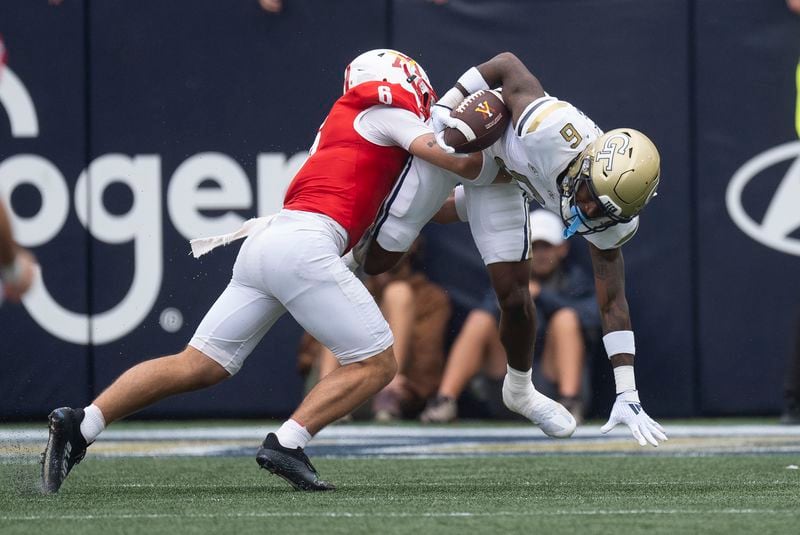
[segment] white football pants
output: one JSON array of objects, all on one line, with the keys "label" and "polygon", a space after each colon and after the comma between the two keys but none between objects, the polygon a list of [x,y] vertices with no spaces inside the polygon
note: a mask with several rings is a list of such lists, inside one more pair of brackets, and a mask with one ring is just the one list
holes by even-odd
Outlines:
[{"label": "white football pants", "polygon": [[242,245],[233,268],[233,275],[229,284],[202,320],[189,344],[217,362],[233,375],[242,367],[244,361],[281,315],[288,311],[303,328],[332,351],[343,365],[363,360],[382,352],[393,344],[392,334],[375,301],[362,283],[346,266],[340,257],[344,251],[348,240],[346,231],[334,220],[321,214],[284,210],[274,218],[269,226],[249,236]]}]

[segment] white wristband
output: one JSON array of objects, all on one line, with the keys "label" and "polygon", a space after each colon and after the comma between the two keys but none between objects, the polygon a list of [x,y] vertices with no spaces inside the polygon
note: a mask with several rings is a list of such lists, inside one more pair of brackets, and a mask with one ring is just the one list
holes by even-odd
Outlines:
[{"label": "white wristband", "polygon": [[438,99],[434,105],[444,107],[450,110],[455,108],[463,101],[465,97],[459,89],[455,87],[451,87],[443,96]]},{"label": "white wristband", "polygon": [[455,207],[459,220],[463,222],[469,221],[467,208],[466,203],[465,194],[463,186],[459,185],[454,189],[454,193]]},{"label": "white wristband", "polygon": [[452,110],[458,106],[466,97],[480,90],[488,90],[490,87],[476,67],[470,67],[456,82],[466,91],[466,95],[457,87],[453,87],[446,92],[443,96],[438,99],[436,105],[442,106]]},{"label": "white wristband", "polygon": [[613,370],[614,374],[617,394],[636,390],[634,367],[629,365],[615,367]]},{"label": "white wristband", "polygon": [[626,354],[635,355],[635,343],[633,331],[614,331],[603,336],[603,341],[608,358],[618,354]]},{"label": "white wristband", "polygon": [[480,90],[486,90],[490,89],[488,84],[477,68],[473,66],[460,77],[457,82],[459,84],[467,91],[467,95],[464,95],[465,97]]}]

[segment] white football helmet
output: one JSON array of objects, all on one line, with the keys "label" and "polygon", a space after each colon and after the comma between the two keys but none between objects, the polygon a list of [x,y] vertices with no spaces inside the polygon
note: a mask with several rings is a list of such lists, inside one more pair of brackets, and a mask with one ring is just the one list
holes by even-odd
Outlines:
[{"label": "white football helmet", "polygon": [[430,106],[436,101],[437,97],[424,70],[415,60],[400,52],[389,49],[376,49],[364,53],[355,58],[346,68],[344,76],[343,94],[359,84],[371,81],[383,81],[400,85],[415,96],[420,110],[426,120],[430,115]]}]

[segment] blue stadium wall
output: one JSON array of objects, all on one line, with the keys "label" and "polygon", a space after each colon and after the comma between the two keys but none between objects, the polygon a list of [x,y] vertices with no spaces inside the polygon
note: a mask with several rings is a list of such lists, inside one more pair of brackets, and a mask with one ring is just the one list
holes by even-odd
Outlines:
[{"label": "blue stadium wall", "polygon": [[[776,413],[780,408],[783,375],[800,305],[800,143],[794,130],[795,68],[800,50],[800,19],[788,13],[782,0],[504,0],[453,0],[441,6],[422,0],[288,0],[281,16],[262,13],[256,1],[68,1],[58,7],[28,0],[4,0],[0,5],[0,28],[10,56],[0,91],[0,192],[12,209],[18,240],[37,253],[44,282],[21,306],[0,306],[0,419],[42,419],[53,406],[86,404],[120,372],[143,359],[180,350],[228,280],[236,246],[195,261],[188,254],[188,238],[228,231],[250,216],[274,212],[328,108],[340,93],[343,67],[358,53],[376,47],[396,47],[420,60],[439,89],[449,87],[463,70],[506,49],[520,55],[550,93],[577,104],[603,127],[632,126],[647,132],[661,149],[663,164],[660,194],[645,214],[639,234],[625,250],[628,294],[637,336],[637,379],[650,412],[659,416]],[[276,324],[237,377],[209,390],[168,400],[142,414],[147,417],[278,416],[288,414],[300,400],[302,385],[294,360],[300,329],[289,317]],[[466,227],[427,228],[427,272],[447,287],[462,316],[488,283]],[[579,261],[586,261],[585,247],[577,239],[572,250]],[[610,377],[598,395],[611,399]]]}]

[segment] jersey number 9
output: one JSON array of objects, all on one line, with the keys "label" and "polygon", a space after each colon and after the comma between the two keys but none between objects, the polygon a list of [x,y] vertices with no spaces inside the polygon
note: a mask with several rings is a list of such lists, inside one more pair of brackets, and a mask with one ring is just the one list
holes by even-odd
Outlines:
[{"label": "jersey number 9", "polygon": [[567,123],[560,131],[560,133],[565,140],[570,144],[570,148],[576,148],[580,144],[582,140],[582,136],[576,131],[572,123]]}]

